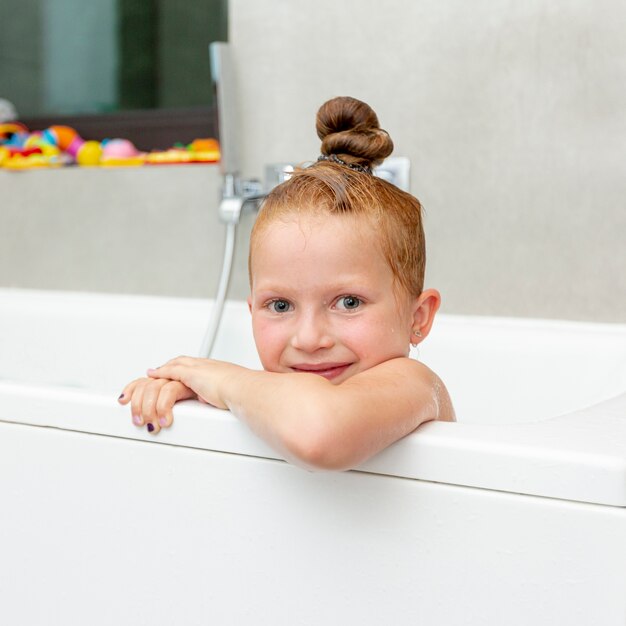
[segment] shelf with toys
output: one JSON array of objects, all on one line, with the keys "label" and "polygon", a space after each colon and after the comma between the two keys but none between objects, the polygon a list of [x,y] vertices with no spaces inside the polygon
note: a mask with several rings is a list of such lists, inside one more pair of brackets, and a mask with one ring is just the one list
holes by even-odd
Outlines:
[{"label": "shelf with toys", "polygon": [[215,138],[199,138],[186,145],[178,144],[167,150],[145,152],[138,150],[132,142],[127,139],[117,138],[100,141],[82,139],[76,130],[68,126],[54,125],[40,131],[31,131],[21,122],[0,123],[0,169],[19,171],[46,168],[56,168],[71,165],[86,167],[139,167],[143,166],[208,163],[218,162],[220,158],[219,144]]}]

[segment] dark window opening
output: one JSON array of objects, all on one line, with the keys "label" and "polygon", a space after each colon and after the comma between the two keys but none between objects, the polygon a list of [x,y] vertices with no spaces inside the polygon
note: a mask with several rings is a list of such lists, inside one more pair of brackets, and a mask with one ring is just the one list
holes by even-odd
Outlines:
[{"label": "dark window opening", "polygon": [[169,148],[179,142],[185,144],[196,138],[217,137],[217,123],[212,91],[208,50],[209,42],[227,40],[227,0],[196,0],[189,2],[174,0],[100,0],[96,3],[87,3],[82,0],[0,0],[0,15],[11,16],[0,22],[0,97],[8,100],[15,106],[19,119],[32,130],[40,130],[54,124],[64,124],[74,127],[84,139],[127,138],[142,150]]}]

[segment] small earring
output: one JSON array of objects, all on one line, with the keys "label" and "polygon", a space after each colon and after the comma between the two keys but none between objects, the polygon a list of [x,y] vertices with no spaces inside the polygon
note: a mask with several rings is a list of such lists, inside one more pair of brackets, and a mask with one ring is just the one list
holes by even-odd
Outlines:
[{"label": "small earring", "polygon": [[[418,338],[422,338],[422,334],[420,330],[416,330],[411,334]],[[418,341],[411,341],[411,345],[412,347],[416,347],[419,343]]]}]

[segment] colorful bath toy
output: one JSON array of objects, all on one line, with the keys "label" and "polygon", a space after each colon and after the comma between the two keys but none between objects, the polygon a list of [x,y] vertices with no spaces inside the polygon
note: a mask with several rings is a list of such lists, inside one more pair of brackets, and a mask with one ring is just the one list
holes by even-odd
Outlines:
[{"label": "colorful bath toy", "polygon": [[126,139],[117,138],[102,141],[102,156],[100,164],[106,167],[134,167],[143,165],[145,162],[145,154],[139,151],[133,143]]},{"label": "colorful bath toy", "polygon": [[12,147],[22,148],[29,137],[29,133],[20,131],[14,133],[9,137],[3,141],[3,145]]},{"label": "colorful bath toy", "polygon": [[210,139],[197,139],[187,146],[179,145],[165,151],[153,151],[146,156],[146,165],[167,165],[197,163],[213,163],[219,161],[220,156],[218,140]]},{"label": "colorful bath toy", "polygon": [[45,156],[57,156],[60,154],[60,150],[56,145],[52,144],[45,138],[41,132],[35,132],[28,137],[24,143],[24,148],[38,148]]},{"label": "colorful bath toy", "polygon": [[205,152],[219,153],[219,144],[217,140],[212,138],[207,138],[203,139],[195,139],[188,147],[191,151],[204,153]]},{"label": "colorful bath toy", "polygon": [[31,168],[50,167],[75,163],[81,166],[132,167],[144,165],[162,165],[204,163],[214,163],[220,160],[219,144],[215,138],[197,138],[188,145],[178,144],[168,150],[160,150],[147,153],[140,151],[130,140],[121,138],[106,139],[101,142],[83,139],[75,129],[68,126],[54,125],[41,131],[30,132],[26,126],[18,122],[0,124],[0,167],[16,170],[23,170]]},{"label": "colorful bath toy", "polygon": [[76,156],[77,163],[82,166],[94,166],[99,165],[103,151],[100,142],[91,140],[83,143],[83,144],[79,149]]},{"label": "colorful bath toy", "polygon": [[17,133],[28,133],[28,128],[24,124],[17,122],[6,123],[0,124],[0,139],[9,135]]},{"label": "colorful bath toy", "polygon": [[54,156],[50,157],[40,153],[33,153],[26,156],[18,154],[16,154],[2,162],[0,157],[0,163],[3,168],[10,170],[24,170],[44,168],[60,167],[66,163],[63,160],[60,156]]},{"label": "colorful bath toy", "polygon": [[49,131],[47,136],[53,139],[55,144],[63,151],[67,151],[69,147],[78,135],[77,131],[69,126],[56,125],[51,127],[47,130]]},{"label": "colorful bath toy", "polygon": [[140,152],[131,141],[125,139],[121,139],[112,139],[103,141],[103,158],[133,158],[139,156]]},{"label": "colorful bath toy", "polygon": [[166,151],[156,151],[151,153],[146,156],[146,164],[151,165],[167,165],[191,163],[193,160],[191,153],[185,149],[173,148]]}]

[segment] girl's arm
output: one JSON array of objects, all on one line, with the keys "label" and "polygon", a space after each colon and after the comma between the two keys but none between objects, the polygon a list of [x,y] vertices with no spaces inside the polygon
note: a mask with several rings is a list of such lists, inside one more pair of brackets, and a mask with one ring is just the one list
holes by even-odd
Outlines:
[{"label": "girl's arm", "polygon": [[438,377],[422,363],[406,358],[392,359],[355,375],[338,385],[334,385],[319,375],[306,373],[277,373],[250,370],[230,363],[186,357],[180,357],[157,369],[148,371],[155,383],[165,380],[178,381],[197,394],[200,399],[220,408],[226,408],[248,424],[250,428],[292,462],[311,468],[340,470],[354,467],[414,430],[422,423],[434,419],[454,421],[454,413],[447,391]]}]

